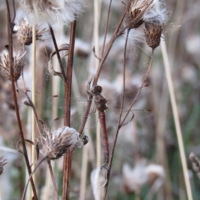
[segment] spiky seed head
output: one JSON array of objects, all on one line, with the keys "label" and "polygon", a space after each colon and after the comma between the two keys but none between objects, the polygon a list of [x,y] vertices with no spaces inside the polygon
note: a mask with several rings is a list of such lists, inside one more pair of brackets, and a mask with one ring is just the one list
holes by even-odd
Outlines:
[{"label": "spiky seed head", "polygon": [[[25,55],[26,52],[21,52],[15,53],[14,51],[13,60],[13,80],[16,81],[18,80],[21,75],[24,66],[24,62],[23,59]],[[5,49],[1,54],[0,72],[6,79],[11,80],[10,71],[10,62],[9,53],[7,49]]]},{"label": "spiky seed head", "polygon": [[162,26],[159,26],[152,23],[145,23],[145,33],[146,41],[147,45],[153,49],[155,49],[158,45],[159,47],[161,35],[163,30]]},{"label": "spiky seed head", "polygon": [[[29,24],[27,20],[23,19],[22,19],[17,32],[17,38],[20,42],[22,44],[26,45],[30,45],[32,42],[32,26],[30,25]],[[44,29],[46,28],[40,28],[37,24],[36,27],[36,40],[44,41],[44,37],[48,31],[48,30]]]},{"label": "spiky seed head", "polygon": [[143,17],[144,13],[147,9],[151,3],[153,1],[145,0],[134,0],[136,1],[132,1],[128,12],[126,16],[125,23],[126,25],[130,24],[129,29],[136,28],[137,28],[141,25],[143,24]]},{"label": "spiky seed head", "polygon": [[5,164],[6,165],[7,164],[6,159],[5,160],[3,156],[1,157],[0,158],[0,176],[3,172],[3,168]]},{"label": "spiky seed head", "polygon": [[[74,129],[67,126],[59,128],[57,130],[53,131],[51,131],[47,129],[45,129],[46,135],[47,136],[42,138],[43,142],[41,150],[41,153],[45,156],[52,160],[60,158],[62,155],[69,151],[72,151],[76,146],[80,147],[80,142],[82,142],[82,141],[79,137],[79,133]],[[83,143],[82,147],[84,145]]]},{"label": "spiky seed head", "polygon": [[42,23],[63,23],[68,24],[73,21],[74,21],[77,16],[82,12],[82,9],[83,5],[82,0],[42,0],[38,1],[32,0],[23,0],[22,2],[26,5],[26,9],[28,9],[31,16],[34,21]]}]

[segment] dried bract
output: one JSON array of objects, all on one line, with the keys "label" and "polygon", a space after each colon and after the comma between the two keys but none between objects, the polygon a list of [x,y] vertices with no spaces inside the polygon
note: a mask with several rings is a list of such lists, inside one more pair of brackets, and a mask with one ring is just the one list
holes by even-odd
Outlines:
[{"label": "dried bract", "polygon": [[153,1],[149,7],[144,14],[143,19],[145,23],[145,33],[147,45],[153,49],[155,49],[160,43],[160,39],[163,29],[164,26],[168,20],[170,15],[170,13],[166,11],[166,6],[163,2],[162,0],[153,0]]},{"label": "dried bract", "polygon": [[[24,66],[24,62],[23,59],[25,55],[26,52],[20,53],[22,52],[15,53],[14,51],[13,56],[13,80],[16,81],[18,80],[21,75]],[[10,61],[9,54],[8,50],[3,50],[3,52],[1,54],[0,72],[6,79],[11,80],[12,80],[11,76],[10,75]]]},{"label": "dried bract", "polygon": [[53,23],[57,22],[61,23],[65,23],[67,24],[75,20],[76,16],[77,16],[81,13],[83,5],[81,0],[42,0],[38,1],[32,0],[25,0],[23,1],[30,12],[32,18],[37,21],[40,22],[44,22]]},{"label": "dried bract", "polygon": [[0,157],[0,176],[3,172],[3,168],[5,164],[6,165],[7,164],[6,159],[5,159],[2,157]]},{"label": "dried bract", "polygon": [[155,49],[158,45],[159,47],[161,35],[163,30],[162,26],[158,26],[154,24],[150,23],[145,23],[145,31],[146,41],[147,45],[153,49]]},{"label": "dried bract", "polygon": [[[24,19],[22,19],[20,25],[19,24],[19,29],[17,33],[17,38],[20,42],[22,44],[26,45],[30,45],[32,42],[32,27],[33,26],[29,25],[28,21],[27,21]],[[43,41],[44,39],[45,34],[48,32],[45,28],[40,28],[37,24],[36,26],[36,40],[38,40]]]},{"label": "dried bract", "polygon": [[[45,127],[46,137],[42,137],[43,143],[41,150],[41,153],[45,156],[52,160],[57,159],[67,152],[69,151],[73,151],[73,150],[76,146],[81,147],[80,143],[82,143],[82,141],[79,137],[79,133],[74,129],[67,126],[60,128],[54,131],[51,131],[46,128]],[[83,143],[82,147],[84,145]]]}]

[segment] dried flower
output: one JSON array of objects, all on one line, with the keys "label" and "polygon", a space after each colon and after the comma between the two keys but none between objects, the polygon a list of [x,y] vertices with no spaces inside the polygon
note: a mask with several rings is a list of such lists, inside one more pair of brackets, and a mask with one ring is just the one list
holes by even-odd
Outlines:
[{"label": "dried flower", "polygon": [[76,146],[81,147],[85,144],[85,137],[83,142],[79,137],[79,133],[74,129],[67,126],[64,127],[56,129],[58,130],[52,131],[51,131],[46,128],[44,129],[46,133],[46,137],[42,137],[43,142],[42,146],[41,151],[42,154],[52,160],[54,159],[58,159],[60,157],[68,151],[72,151]]},{"label": "dried flower", "polygon": [[[17,32],[17,38],[20,42],[22,44],[26,45],[30,45],[32,42],[32,27],[33,26],[29,25],[28,21],[27,21],[24,19],[22,19]],[[36,26],[36,40],[38,40],[43,41],[44,39],[45,33],[49,32],[44,28],[40,28],[37,24]]]},{"label": "dried flower", "polygon": [[163,26],[165,25],[169,18],[170,14],[167,10],[166,12],[166,6],[163,2],[163,0],[153,0],[153,1],[149,7],[144,14],[143,19],[145,23],[145,33],[147,45],[153,49],[155,49],[160,43],[160,38],[163,30]]},{"label": "dried flower", "polygon": [[[21,75],[24,65],[23,59],[26,52],[20,53],[22,52],[15,53],[14,51],[13,60],[13,80],[16,81],[18,80]],[[0,73],[6,78],[6,79],[11,80],[10,73],[10,62],[9,53],[7,49],[5,49],[1,54]]]},{"label": "dried flower", "polygon": [[143,16],[145,12],[152,2],[152,0],[151,1],[149,0],[136,0],[132,1],[127,15],[126,16],[126,20],[125,24],[127,25],[130,24],[129,29],[136,28],[138,28],[141,24],[142,26],[143,20]]},{"label": "dried flower", "polygon": [[5,164],[6,165],[7,164],[6,159],[5,159],[2,157],[4,156],[0,157],[0,176],[3,172],[3,168]]},{"label": "dried flower", "polygon": [[33,19],[39,22],[44,22],[53,23],[58,22],[63,23],[67,23],[67,24],[75,20],[76,16],[77,16],[81,13],[82,9],[82,1],[80,0],[42,0],[38,1],[32,0],[23,0],[31,14]]},{"label": "dried flower", "polygon": [[195,171],[199,179],[200,179],[200,161],[197,156],[193,153],[192,152],[189,156],[189,158],[192,163],[193,170]]}]

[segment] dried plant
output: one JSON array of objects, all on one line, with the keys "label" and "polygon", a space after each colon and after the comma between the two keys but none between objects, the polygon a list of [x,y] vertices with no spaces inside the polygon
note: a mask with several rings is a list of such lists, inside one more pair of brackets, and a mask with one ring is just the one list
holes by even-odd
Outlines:
[{"label": "dried plant", "polygon": [[[18,29],[17,32],[17,38],[20,42],[22,44],[26,45],[30,45],[32,42],[32,27],[28,22],[28,21],[23,18],[17,28]],[[44,41],[45,38],[48,37],[47,32],[49,31],[45,28],[40,28],[37,24],[36,29],[36,40]]]},{"label": "dried plant", "polygon": [[82,9],[83,5],[81,0],[43,0],[39,1],[31,0],[23,0],[23,2],[30,13],[29,14],[31,15],[32,19],[40,23],[42,22],[55,23],[59,22],[62,23],[66,23],[68,24],[76,19],[76,18],[82,11]]},{"label": "dried plant", "polygon": [[0,158],[0,176],[3,172],[3,168],[5,164],[6,165],[7,164],[6,159],[5,160],[3,156],[1,157]]},{"label": "dried plant", "polygon": [[24,67],[24,57],[26,52],[22,52],[14,53],[13,62],[13,77],[10,76],[10,60],[9,53],[7,49],[6,49],[1,53],[1,57],[0,70],[1,73],[6,79],[11,80],[13,78],[14,81],[17,81],[21,75]]},{"label": "dried plant", "polygon": [[192,164],[193,169],[196,173],[199,179],[200,179],[200,161],[198,157],[193,153],[190,153],[189,158]]}]

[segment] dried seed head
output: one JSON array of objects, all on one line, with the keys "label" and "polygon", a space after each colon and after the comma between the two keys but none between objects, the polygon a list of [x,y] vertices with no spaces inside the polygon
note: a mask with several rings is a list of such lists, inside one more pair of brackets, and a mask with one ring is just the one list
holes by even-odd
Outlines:
[{"label": "dried seed head", "polygon": [[3,168],[5,164],[6,165],[7,164],[6,159],[5,159],[2,157],[0,157],[0,176],[3,172]]},{"label": "dried seed head", "polygon": [[136,28],[138,28],[141,24],[142,26],[143,20],[143,16],[145,12],[152,2],[153,1],[147,0],[134,0],[136,1],[132,1],[128,12],[126,16],[125,23],[126,25],[130,24],[129,29]]},{"label": "dried seed head", "polygon": [[38,1],[32,0],[23,0],[23,1],[27,7],[31,14],[33,19],[39,22],[44,22],[53,23],[57,22],[61,23],[65,23],[67,24],[75,20],[76,16],[77,16],[81,13],[83,5],[81,0],[42,0]]},{"label": "dried seed head", "polygon": [[[24,19],[22,19],[20,24],[19,27],[17,34],[17,38],[20,42],[22,44],[26,45],[30,45],[32,42],[32,27],[33,26],[29,25],[28,21],[27,21]],[[44,36],[48,31],[44,28],[40,28],[37,24],[36,29],[36,40],[44,41],[42,40],[44,40]]]},{"label": "dried seed head", "polygon": [[[45,129],[46,135],[46,137],[43,137],[42,140],[44,141],[41,149],[41,153],[45,156],[52,160],[54,159],[58,159],[60,157],[68,151],[72,151],[76,146],[81,147],[80,143],[82,143],[82,141],[79,137],[79,133],[74,129],[66,126],[53,131],[52,131]],[[82,147],[84,145],[83,143]]]},{"label": "dried seed head", "polygon": [[161,35],[163,30],[162,26],[160,26],[150,23],[145,23],[145,33],[146,41],[147,45],[153,49],[155,49],[158,45],[159,47]]},{"label": "dried seed head", "polygon": [[193,153],[192,152],[189,156],[189,158],[192,164],[193,169],[197,174],[197,175],[200,180],[200,162],[197,156]]},{"label": "dried seed head", "polygon": [[[13,56],[13,80],[16,81],[18,80],[21,75],[24,66],[24,62],[23,59],[25,55],[26,52],[22,53],[21,52],[15,53],[14,51]],[[2,51],[1,55],[0,72],[6,79],[11,80],[10,73],[10,62],[9,53],[7,49]]]}]

